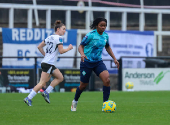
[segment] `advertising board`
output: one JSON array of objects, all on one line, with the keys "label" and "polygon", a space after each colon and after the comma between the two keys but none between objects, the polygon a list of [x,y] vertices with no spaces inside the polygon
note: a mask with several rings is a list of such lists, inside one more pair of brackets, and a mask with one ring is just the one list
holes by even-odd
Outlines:
[{"label": "advertising board", "polygon": [[138,68],[134,69],[128,68],[123,68],[122,71],[122,91],[126,91],[127,89],[125,85],[126,83],[131,82],[133,83],[133,90],[136,91],[147,91],[164,90],[170,90],[170,80],[169,82],[170,74],[170,68],[142,68],[144,69]]},{"label": "advertising board", "polygon": [[0,86],[9,86],[17,88],[21,87],[26,88],[33,88],[35,84],[34,81],[35,81],[34,78],[34,70],[32,69],[0,69]]}]

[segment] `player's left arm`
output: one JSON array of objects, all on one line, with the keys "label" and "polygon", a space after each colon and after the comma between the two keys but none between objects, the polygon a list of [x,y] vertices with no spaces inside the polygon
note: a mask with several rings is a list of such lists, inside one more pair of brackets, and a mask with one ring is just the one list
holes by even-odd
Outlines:
[{"label": "player's left arm", "polygon": [[105,47],[105,48],[109,55],[113,58],[114,62],[118,69],[119,69],[119,63],[116,58],[109,44],[108,39],[107,40]]},{"label": "player's left arm", "polygon": [[68,47],[69,48],[64,49],[63,46],[63,44],[59,44],[58,47],[58,51],[59,49],[60,54],[62,54],[69,51],[69,50],[73,49],[73,47],[71,43]]},{"label": "player's left arm", "polygon": [[105,48],[108,53],[114,60],[114,62],[118,69],[119,69],[119,63],[116,58],[110,46],[105,46]]},{"label": "player's left arm", "polygon": [[68,47],[69,48],[64,49],[63,46],[63,37],[58,37],[60,38],[57,38],[55,42],[57,43],[58,49],[60,54],[66,53],[67,52],[72,49],[73,49],[73,47],[71,43]]}]

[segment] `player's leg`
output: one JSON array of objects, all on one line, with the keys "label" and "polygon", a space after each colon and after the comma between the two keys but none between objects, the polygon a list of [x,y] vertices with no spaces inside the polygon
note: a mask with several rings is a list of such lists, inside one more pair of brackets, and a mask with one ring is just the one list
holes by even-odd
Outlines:
[{"label": "player's leg", "polygon": [[43,71],[42,70],[40,81],[39,82],[33,89],[36,93],[43,87],[47,84],[45,83],[48,82],[51,77],[51,75],[50,74]]},{"label": "player's leg", "polygon": [[88,85],[89,81],[92,71],[91,67],[90,69],[88,65],[90,64],[87,62],[81,62],[80,67],[80,86],[77,87],[76,93],[74,99],[75,101],[79,101],[78,100],[81,94],[86,87]]},{"label": "player's leg", "polygon": [[53,90],[55,86],[59,84],[59,83],[63,81],[63,76],[61,72],[58,70],[60,69],[58,69],[54,66],[52,66],[52,69],[50,73],[53,75],[54,79],[44,92],[42,92],[42,95],[47,103],[50,103],[49,97],[49,93]]},{"label": "player's leg", "polygon": [[40,89],[40,91],[41,93],[45,91],[46,89],[46,85],[41,88],[43,89]]},{"label": "player's leg", "polygon": [[104,70],[106,71],[101,72],[99,76],[103,82],[103,102],[107,101],[109,99],[110,93],[110,82],[109,75],[108,71]]},{"label": "player's leg", "polygon": [[79,99],[81,94],[88,84],[89,83],[84,83],[80,81],[80,86],[78,87],[77,88],[74,99],[72,102],[71,109],[71,111],[76,111],[78,100]]},{"label": "player's leg", "polygon": [[32,101],[32,99],[43,86],[45,86],[46,82],[50,79],[51,75],[47,73],[42,71],[40,81],[33,89],[30,93],[24,100],[24,101],[28,106],[32,106],[31,102],[32,103],[31,99]]},{"label": "player's leg", "polygon": [[52,74],[54,78],[50,85],[49,85],[45,91],[48,93],[50,93],[54,88],[56,86],[61,82],[64,80],[63,76],[59,69],[55,69]]},{"label": "player's leg", "polygon": [[78,86],[75,94],[74,100],[72,102],[71,111],[76,111],[78,100],[79,99],[81,94],[86,87],[88,85],[92,70],[93,69],[86,67],[88,66],[84,64],[87,62],[81,62],[80,67],[80,86]]},{"label": "player's leg", "polygon": [[109,74],[105,65],[103,62],[104,61],[100,61],[96,67],[95,67],[94,71],[96,74],[96,75],[100,77],[100,78],[103,82],[103,102],[107,101],[109,99],[110,93],[110,83]]},{"label": "player's leg", "polygon": [[80,86],[78,87],[77,88],[74,99],[75,101],[79,101],[78,100],[81,94],[88,84],[89,83],[84,83],[80,81]]}]

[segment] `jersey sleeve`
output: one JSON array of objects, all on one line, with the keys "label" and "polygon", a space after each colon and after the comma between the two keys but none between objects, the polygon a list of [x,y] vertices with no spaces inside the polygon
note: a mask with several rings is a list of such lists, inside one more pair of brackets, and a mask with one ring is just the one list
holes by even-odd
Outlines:
[{"label": "jersey sleeve", "polygon": [[46,45],[48,41],[49,43],[49,37],[47,37],[44,41],[44,42]]},{"label": "jersey sleeve", "polygon": [[57,37],[59,38],[55,41],[57,41],[57,45],[63,44],[63,37]]},{"label": "jersey sleeve", "polygon": [[107,37],[106,41],[107,39],[105,47],[109,47],[110,46],[109,43],[109,36],[107,36]]},{"label": "jersey sleeve", "polygon": [[82,40],[80,44],[81,45],[85,46],[90,42],[92,38],[92,34],[90,33],[86,34],[86,35]]}]

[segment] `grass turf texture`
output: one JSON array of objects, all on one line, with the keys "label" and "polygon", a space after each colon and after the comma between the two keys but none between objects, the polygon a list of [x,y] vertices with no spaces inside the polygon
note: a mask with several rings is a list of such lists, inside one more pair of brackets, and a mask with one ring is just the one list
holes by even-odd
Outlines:
[{"label": "grass turf texture", "polygon": [[102,112],[102,92],[84,92],[79,100],[78,106],[76,112],[70,112],[71,102],[75,93],[68,92],[62,93],[51,93],[50,98],[51,104],[46,103],[39,93],[33,99],[32,107],[27,106],[22,100],[29,94],[13,93],[0,94],[0,125],[42,125],[40,124],[47,125],[55,125],[53,124],[60,125],[108,125],[112,124],[117,125],[168,125],[170,116],[170,91],[156,91],[154,92],[111,92],[110,99],[116,102],[117,106],[116,112],[112,113],[108,113]]}]

